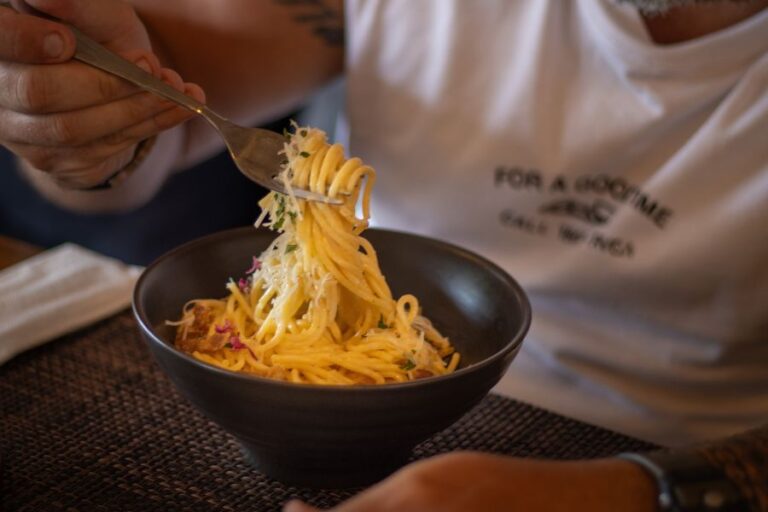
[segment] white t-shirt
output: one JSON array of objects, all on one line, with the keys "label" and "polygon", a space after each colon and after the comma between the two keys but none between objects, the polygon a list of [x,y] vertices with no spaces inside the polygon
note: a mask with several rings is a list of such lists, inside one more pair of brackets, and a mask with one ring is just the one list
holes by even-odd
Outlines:
[{"label": "white t-shirt", "polygon": [[728,29],[695,40],[668,46],[654,45],[634,8],[609,0],[348,0],[347,110],[352,152],[379,170],[373,208],[376,225],[422,233],[466,246],[503,266],[525,287],[533,304],[533,324],[520,355],[496,390],[549,409],[650,440],[672,445],[724,435],[768,422],[768,9]]}]

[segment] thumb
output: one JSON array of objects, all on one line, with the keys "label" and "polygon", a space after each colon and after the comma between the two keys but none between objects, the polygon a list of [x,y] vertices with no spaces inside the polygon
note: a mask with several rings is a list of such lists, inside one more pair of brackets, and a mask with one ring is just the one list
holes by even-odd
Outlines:
[{"label": "thumb", "polygon": [[122,52],[141,48],[150,50],[151,46],[147,32],[131,5],[119,0],[17,0],[17,4],[27,4],[21,8],[30,7],[45,14],[74,26],[87,35],[115,52]]}]

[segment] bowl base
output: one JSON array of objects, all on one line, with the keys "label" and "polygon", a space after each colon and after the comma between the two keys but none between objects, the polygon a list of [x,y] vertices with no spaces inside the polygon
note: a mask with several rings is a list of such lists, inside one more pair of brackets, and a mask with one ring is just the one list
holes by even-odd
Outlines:
[{"label": "bowl base", "polygon": [[275,453],[240,441],[242,451],[246,460],[259,471],[284,484],[299,487],[319,489],[348,489],[369,486],[385,478],[406,464],[411,456],[411,451],[397,453],[377,454],[367,454],[341,460],[338,454],[329,453],[324,457],[320,457],[316,454],[305,456],[295,454]]}]

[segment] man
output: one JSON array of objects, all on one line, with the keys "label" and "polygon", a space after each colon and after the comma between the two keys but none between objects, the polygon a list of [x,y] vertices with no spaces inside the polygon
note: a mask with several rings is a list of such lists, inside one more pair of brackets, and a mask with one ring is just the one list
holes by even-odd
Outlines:
[{"label": "man", "polygon": [[[132,7],[114,0],[29,0],[28,5],[68,22],[182,90],[243,124],[254,124],[292,107],[320,84],[346,71],[352,152],[380,170],[373,217],[381,225],[405,228],[460,243],[500,263],[523,283],[534,305],[534,323],[524,349],[498,390],[540,405],[667,445],[682,445],[734,434],[765,424],[768,417],[765,304],[768,300],[768,243],[761,225],[768,212],[768,156],[763,134],[768,130],[768,15],[767,2],[635,2],[647,10],[671,7],[663,16],[643,15],[632,5],[605,0],[537,1],[349,0],[346,4],[347,47],[341,46],[341,2],[279,1],[135,0]],[[0,141],[20,157],[27,176],[53,203],[87,212],[136,208],[157,193],[169,173],[209,154],[219,143],[207,127],[184,111],[73,61],[73,35],[61,25],[5,10],[0,15],[1,81]],[[661,457],[569,463],[519,460],[476,454],[453,454],[415,464],[347,504],[341,510],[516,509],[654,510],[659,488],[680,484],[658,504],[690,491],[709,506],[768,509],[765,429]],[[650,475],[667,470],[657,485]]]}]

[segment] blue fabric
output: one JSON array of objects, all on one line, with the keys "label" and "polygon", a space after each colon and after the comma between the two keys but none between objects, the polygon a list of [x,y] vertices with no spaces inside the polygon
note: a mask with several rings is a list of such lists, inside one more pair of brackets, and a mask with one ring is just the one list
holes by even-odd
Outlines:
[{"label": "blue fabric", "polygon": [[130,263],[145,265],[166,251],[180,244],[212,232],[253,223],[259,212],[257,203],[265,190],[243,177],[237,170],[227,154],[223,153],[196,167],[171,178],[157,196],[147,205],[131,213],[100,215],[82,215],[63,210],[47,202],[19,175],[11,154],[0,147],[0,234],[27,241],[40,246],[49,247],[70,241]]}]

